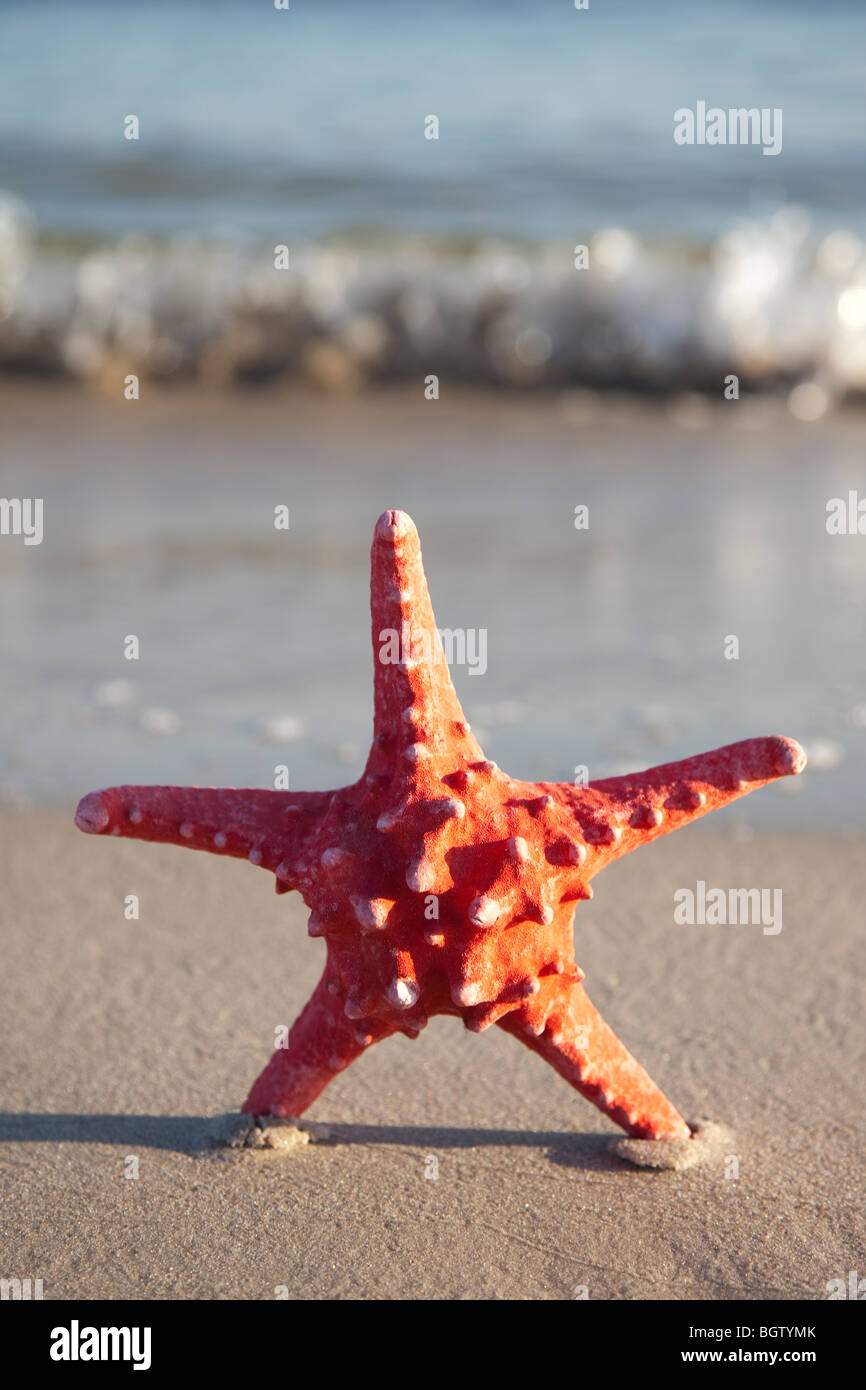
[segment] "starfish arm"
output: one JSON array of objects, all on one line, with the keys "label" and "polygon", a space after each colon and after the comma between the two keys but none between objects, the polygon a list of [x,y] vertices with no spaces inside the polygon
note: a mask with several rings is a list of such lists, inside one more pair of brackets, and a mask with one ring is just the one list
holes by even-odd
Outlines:
[{"label": "starfish arm", "polygon": [[381,760],[381,749],[453,739],[464,739],[463,750],[467,760],[483,759],[483,753],[471,734],[450,676],[424,573],[418,532],[410,518],[401,511],[388,511],[378,519],[371,548],[371,611],[374,660],[374,740],[371,763]]},{"label": "starfish arm", "polygon": [[563,976],[544,981],[542,990],[522,1008],[501,1018],[497,1024],[545,1059],[571,1085],[632,1136],[645,1139],[688,1138],[691,1133],[684,1119],[600,1016],[580,984]]},{"label": "starfish arm", "polygon": [[306,848],[322,822],[334,793],[329,792],[293,793],[262,789],[226,789],[166,786],[120,786],[90,793],[80,801],[75,818],[77,826],[87,833],[121,836],[167,843],[250,860],[277,874],[278,891],[304,883]]},{"label": "starfish arm", "polygon": [[802,748],[793,740],[778,736],[749,739],[680,761],[663,765],[639,773],[594,781],[584,788],[560,784],[550,790],[572,810],[583,837],[593,848],[592,874],[611,861],[714,810],[720,808],[774,780],[801,772],[806,761]]},{"label": "starfish arm", "polygon": [[371,1036],[362,1025],[347,1018],[344,1011],[342,993],[334,987],[330,971],[328,967],[307,1004],[290,1030],[287,1048],[277,1049],[253,1085],[242,1107],[242,1113],[288,1117],[301,1115],[333,1079],[363,1052],[369,1044],[394,1031],[385,1020],[375,1020],[376,1033]]}]

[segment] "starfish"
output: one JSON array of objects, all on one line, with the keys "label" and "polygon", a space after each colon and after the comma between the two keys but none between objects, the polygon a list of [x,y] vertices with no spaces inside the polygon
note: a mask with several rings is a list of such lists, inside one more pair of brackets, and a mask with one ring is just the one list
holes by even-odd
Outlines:
[{"label": "starfish", "polygon": [[334,1077],[373,1044],[399,1032],[414,1038],[434,1014],[456,1015],[474,1033],[496,1024],[545,1059],[565,1080],[632,1136],[644,1139],[689,1138],[686,1121],[596,1011],[582,987],[583,973],[574,960],[572,928],[576,903],[592,897],[591,878],[615,859],[777,778],[802,771],[806,759],[798,743],[781,737],[754,738],[633,775],[609,778],[584,785],[516,781],[486,759],[467,722],[456,694],[430,603],[417,531],[406,513],[388,510],[377,522],[372,546],[371,603],[374,654],[374,738],[360,780],[339,790],[301,793],[274,790],[120,786],[88,794],[79,804],[75,823],[87,833],[126,836],[243,858],[275,874],[277,893],[298,890],[310,909],[308,932],[324,939],[328,953],[322,978],[289,1033],[251,1089],[242,1109],[246,1114],[300,1117]]}]

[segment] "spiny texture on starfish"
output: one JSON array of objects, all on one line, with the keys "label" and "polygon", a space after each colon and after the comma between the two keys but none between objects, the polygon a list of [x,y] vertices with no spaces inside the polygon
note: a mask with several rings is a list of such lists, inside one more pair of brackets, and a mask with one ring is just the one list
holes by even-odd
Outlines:
[{"label": "spiny texture on starfish", "polygon": [[277,893],[297,889],[311,909],[308,933],[325,938],[327,958],[323,977],[290,1033],[289,1048],[277,1050],[243,1104],[245,1113],[297,1116],[370,1044],[397,1032],[416,1037],[432,1014],[458,1015],[473,1032],[497,1023],[549,1061],[560,1074],[628,1133],[639,1138],[689,1137],[686,1122],[597,1013],[583,989],[573,952],[572,926],[575,903],[592,895],[590,879],[612,860],[775,779],[801,771],[806,759],[796,742],[778,737],[753,739],[638,774],[601,780],[585,786],[515,781],[486,759],[462,713],[435,626],[415,527],[404,513],[387,511],[377,523],[372,550],[371,600],[375,674],[374,740],[364,773],[355,784],[332,792],[295,793],[274,791],[124,786],[89,794],[79,805],[76,822],[86,832],[136,837],[246,858],[275,874]]}]

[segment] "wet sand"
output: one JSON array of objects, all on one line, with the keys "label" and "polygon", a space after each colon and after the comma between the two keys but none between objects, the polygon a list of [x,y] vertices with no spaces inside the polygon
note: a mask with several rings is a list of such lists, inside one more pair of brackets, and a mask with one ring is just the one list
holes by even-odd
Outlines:
[{"label": "wet sand", "polygon": [[[276,761],[288,763],[293,787],[324,788],[360,774],[370,734],[369,546],[376,515],[390,507],[406,509],[418,525],[438,624],[486,634],[486,669],[455,669],[457,691],[488,755],[519,777],[571,781],[579,764],[597,778],[686,756],[749,736],[778,733],[797,738],[811,753],[808,773],[724,813],[729,820],[781,829],[865,828],[866,690],[861,640],[866,544],[859,536],[830,537],[825,528],[827,498],[866,491],[862,415],[850,411],[806,427],[766,402],[639,404],[633,399],[564,394],[528,398],[447,390],[433,403],[418,389],[331,396],[286,390],[217,392],[146,387],[137,403],[95,396],[80,388],[0,385],[3,430],[0,495],[44,498],[44,541],[36,548],[7,536],[0,543],[0,798],[49,804],[116,781],[270,785]],[[290,508],[290,531],[274,530],[274,507]],[[124,660],[124,637],[140,638],[140,660]],[[575,530],[575,506],[588,507],[589,529]],[[724,656],[729,633],[740,641],[737,660]]]},{"label": "wet sand", "polygon": [[[866,859],[861,842],[760,834],[744,842],[700,823],[631,855],[605,873],[577,914],[576,950],[592,1000],[689,1119],[706,1116],[733,1131],[732,1151],[704,1167],[678,1173],[635,1170],[611,1152],[616,1129],[532,1054],[495,1027],[477,1038],[451,1019],[435,1019],[416,1042],[391,1038],[339,1075],[308,1112],[317,1140],[295,1154],[214,1149],[216,1116],[236,1108],[270,1051],[275,1026],[290,1023],[319,977],[323,946],[307,938],[301,900],[273,895],[272,877],[247,865],[166,847],[84,839],[72,828],[72,804],[62,813],[4,814],[0,820],[4,859],[0,1156],[3,1277],[42,1278],[46,1298],[271,1299],[282,1286],[292,1298],[572,1299],[585,1287],[591,1299],[822,1299],[828,1282],[862,1266],[863,1053],[860,905],[866,892]],[[673,892],[700,879],[719,885],[773,884],[784,891],[784,929],[771,937],[758,926],[675,926]],[[140,895],[140,920],[124,920],[124,898]]]}]

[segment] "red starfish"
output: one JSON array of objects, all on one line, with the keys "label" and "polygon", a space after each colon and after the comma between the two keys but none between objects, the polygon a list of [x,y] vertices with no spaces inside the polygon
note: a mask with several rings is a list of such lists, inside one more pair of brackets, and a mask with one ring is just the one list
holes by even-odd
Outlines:
[{"label": "red starfish", "polygon": [[597,1013],[580,984],[584,974],[574,962],[572,928],[575,902],[592,896],[589,880],[612,860],[776,778],[801,771],[806,759],[798,744],[781,736],[747,740],[691,759],[582,786],[514,781],[485,759],[458,702],[435,626],[415,526],[404,513],[391,511],[379,518],[372,547],[371,607],[375,665],[374,739],[364,773],[354,785],[326,792],[122,786],[84,796],[76,813],[77,826],[90,833],[122,835],[245,858],[275,874],[277,893],[297,888],[310,908],[309,934],[326,938],[327,960],[321,981],[290,1032],[288,1049],[277,1049],[243,1106],[244,1113],[298,1116],[367,1046],[396,1032],[415,1037],[432,1014],[455,1014],[474,1032],[497,1023],[547,1060],[567,1081],[634,1137],[689,1137],[686,1122]]}]

